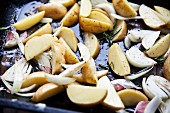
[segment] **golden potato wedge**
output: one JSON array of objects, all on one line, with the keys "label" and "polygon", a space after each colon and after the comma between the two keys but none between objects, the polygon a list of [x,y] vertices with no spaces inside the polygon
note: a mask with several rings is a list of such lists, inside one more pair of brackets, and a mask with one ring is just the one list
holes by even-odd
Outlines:
[{"label": "golden potato wedge", "polygon": [[137,12],[133,9],[127,0],[112,0],[113,5],[116,11],[116,12],[122,16],[127,17],[133,17],[137,16]]},{"label": "golden potato wedge", "polygon": [[163,7],[158,6],[154,6],[155,10],[163,16],[165,16],[163,17],[167,19],[167,21],[169,21],[166,26],[168,28],[170,28],[170,10],[167,9]]},{"label": "golden potato wedge", "polygon": [[26,30],[30,28],[36,24],[44,17],[45,13],[45,11],[44,11],[37,13],[33,15],[27,17],[18,21],[17,23],[13,24],[13,25],[16,29],[21,31]]},{"label": "golden potato wedge", "polygon": [[81,16],[79,17],[88,17],[90,14],[92,9],[92,5],[90,0],[81,0],[80,11],[79,15]]},{"label": "golden potato wedge", "polygon": [[28,37],[22,41],[24,42],[22,43],[25,43],[30,39],[36,36],[40,36],[44,34],[51,34],[52,32],[52,28],[50,24],[48,23],[46,24],[40,28]]},{"label": "golden potato wedge", "polygon": [[147,52],[146,50],[146,54],[150,57],[151,57],[155,58],[160,56],[166,53],[166,52],[169,48],[170,42],[170,34],[167,34],[167,35],[163,37],[156,42],[157,43],[153,45],[155,46],[152,46]]},{"label": "golden potato wedge", "polygon": [[50,34],[46,34],[44,35],[31,38],[26,44],[25,47],[25,57],[27,61],[28,61],[42,53],[50,48],[52,43],[54,42],[53,36]]},{"label": "golden potato wedge", "polygon": [[66,51],[65,56],[66,63],[70,64],[74,64],[79,62],[79,60],[75,54],[67,44],[62,37],[60,37],[59,41],[65,48],[65,53]]},{"label": "golden potato wedge", "polygon": [[109,17],[108,17],[104,14],[100,12],[96,11],[92,11],[88,17],[88,18],[96,20],[107,23],[110,25],[109,31],[110,30],[114,29],[113,28],[113,24]]},{"label": "golden potato wedge", "polygon": [[105,22],[100,21],[88,18],[80,17],[79,21],[80,25],[80,28],[84,31],[94,33],[101,33],[107,31],[111,28],[110,24],[109,24]]},{"label": "golden potato wedge", "polygon": [[170,55],[169,53],[168,57],[164,63],[164,76],[169,82],[170,80]]},{"label": "golden potato wedge", "polygon": [[72,7],[63,18],[60,23],[64,24],[62,25],[64,26],[68,26],[66,27],[71,26],[77,23],[79,19],[79,12],[80,8],[78,4],[76,2]]},{"label": "golden potato wedge", "polygon": [[131,89],[125,89],[120,91],[119,90],[118,94],[121,99],[123,102],[125,106],[135,106],[141,101],[148,101],[148,98],[141,92],[137,90]]},{"label": "golden potato wedge", "polygon": [[[81,83],[85,82],[83,83],[87,82],[85,81],[82,74],[75,74],[74,73],[73,78],[77,79],[75,80]],[[97,70],[96,75],[98,79],[102,77],[107,75],[108,74],[108,70],[100,70],[102,71],[98,71]]]},{"label": "golden potato wedge", "polygon": [[86,63],[82,68],[81,72],[82,70],[82,75],[85,82],[91,84],[97,84],[98,79],[97,78],[97,73],[94,59],[93,58],[89,58],[91,59],[87,62]]},{"label": "golden potato wedge", "polygon": [[144,19],[143,19],[146,25],[150,27],[150,28],[157,29],[167,24],[159,17],[161,17],[160,14],[155,11],[147,6],[143,4],[142,4],[139,9],[139,12],[140,16],[144,17]]},{"label": "golden potato wedge", "polygon": [[116,43],[114,44],[109,48],[108,57],[108,61],[111,68],[117,75],[124,76],[130,74],[130,67],[125,55],[124,54],[122,50],[118,44]]},{"label": "golden potato wedge", "polygon": [[106,98],[107,92],[107,90],[103,88],[94,87],[90,86],[76,85],[69,85],[67,89],[67,94],[70,100],[74,103],[80,106],[88,107],[92,107],[97,105],[101,103],[102,103],[102,101]]},{"label": "golden potato wedge", "polygon": [[75,4],[76,2],[76,0],[50,0],[50,2],[58,2],[65,6],[65,7],[69,7]]},{"label": "golden potato wedge", "polygon": [[99,8],[95,8],[93,9],[92,10],[92,11],[96,11],[100,12],[104,14],[108,17],[109,17],[109,14],[105,11]]},{"label": "golden potato wedge", "polygon": [[56,2],[52,2],[54,3],[48,3],[41,5],[38,9],[39,13],[41,11],[45,11],[45,17],[47,17],[51,18],[55,20],[58,20],[63,18],[67,12],[67,8],[61,4]]},{"label": "golden potato wedge", "polygon": [[[73,51],[76,52],[77,50],[78,39],[77,38],[75,35],[73,30],[67,27],[62,27],[60,33],[58,35],[59,39],[61,36],[64,40]],[[54,31],[55,32],[57,29],[54,30]]]},{"label": "golden potato wedge", "polygon": [[51,62],[52,70],[52,74],[59,74],[57,73],[61,72],[62,67],[61,64],[65,64],[66,63],[64,55],[65,55],[65,48],[59,43],[55,43],[57,44],[53,44],[51,45],[52,57]]},{"label": "golden potato wedge", "polygon": [[36,84],[36,86],[41,86],[47,83],[48,83],[45,77],[45,74],[47,73],[43,72],[36,72],[32,73],[25,78],[22,84],[22,88],[28,87],[34,84]]},{"label": "golden potato wedge", "polygon": [[65,90],[64,86],[60,86],[52,83],[48,83],[46,84],[45,84],[38,89],[33,96],[32,99],[33,102],[39,102],[43,100],[47,99],[60,93],[64,91]]},{"label": "golden potato wedge", "polygon": [[100,46],[99,41],[95,35],[91,33],[87,32],[84,32],[84,43],[87,47],[89,49],[90,53],[93,58],[96,58],[100,51]]},{"label": "golden potato wedge", "polygon": [[97,87],[104,88],[106,88],[108,91],[108,93],[105,99],[102,103],[102,105],[106,107],[107,108],[111,109],[112,110],[117,110],[124,109],[125,106],[124,105],[116,91],[110,81],[107,76],[103,76],[105,77],[101,77],[98,82]]},{"label": "golden potato wedge", "polygon": [[127,26],[125,21],[121,20],[117,20],[116,24],[115,33],[117,33],[117,34],[113,36],[113,41],[119,41],[124,39],[127,33]]}]

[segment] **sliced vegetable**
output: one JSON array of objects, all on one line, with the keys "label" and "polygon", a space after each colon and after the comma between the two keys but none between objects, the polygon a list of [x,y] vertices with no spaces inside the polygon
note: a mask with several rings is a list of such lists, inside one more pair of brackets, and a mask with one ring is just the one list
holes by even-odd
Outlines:
[{"label": "sliced vegetable", "polygon": [[84,61],[88,61],[91,57],[90,53],[89,48],[87,48],[84,44],[80,43],[78,43],[78,47],[81,55],[81,57]]}]

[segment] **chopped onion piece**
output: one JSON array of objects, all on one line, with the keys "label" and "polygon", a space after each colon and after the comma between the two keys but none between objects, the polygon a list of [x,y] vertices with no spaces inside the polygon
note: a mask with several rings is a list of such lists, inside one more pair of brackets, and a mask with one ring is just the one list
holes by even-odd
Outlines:
[{"label": "chopped onion piece", "polygon": [[132,34],[128,34],[125,38],[124,41],[125,46],[128,50],[131,46],[131,39],[130,41],[129,36]]},{"label": "chopped onion piece", "polygon": [[170,99],[166,100],[166,101],[161,103],[159,107],[159,109],[160,113],[170,113],[170,105],[169,107],[170,103]]},{"label": "chopped onion piece", "polygon": [[109,15],[119,20],[123,20],[136,19],[142,19],[145,18],[140,16],[132,17],[125,17],[115,14],[111,14]]},{"label": "chopped onion piece", "polygon": [[12,87],[8,82],[3,79],[2,80],[2,81],[9,90],[11,91]]},{"label": "chopped onion piece", "polygon": [[149,102],[150,101],[140,101],[137,105],[135,109],[134,113],[144,113],[144,111]]},{"label": "chopped onion piece", "polygon": [[36,84],[34,84],[30,86],[19,90],[19,92],[28,92],[32,90],[36,87]]},{"label": "chopped onion piece", "polygon": [[75,78],[65,77],[60,77],[57,75],[53,76],[55,75],[47,74],[45,74],[47,81],[54,83],[58,85],[66,85],[72,83],[76,80]]},{"label": "chopped onion piece", "polygon": [[16,95],[24,97],[31,97],[36,93],[34,92],[32,93],[15,93]]},{"label": "chopped onion piece", "polygon": [[143,69],[135,74],[127,75],[129,76],[124,76],[125,79],[132,80],[136,79],[146,74],[153,69],[153,66],[149,67],[147,67]]},{"label": "chopped onion piece", "polygon": [[51,18],[41,18],[43,19],[39,22],[44,23],[52,23],[53,19]]},{"label": "chopped onion piece", "polygon": [[138,11],[140,6],[140,5],[130,2],[129,1],[130,6],[136,11]]},{"label": "chopped onion piece", "polygon": [[61,31],[61,29],[63,26],[62,22],[60,28],[59,26],[56,32],[55,30],[55,34],[54,32],[53,36],[57,37]]},{"label": "chopped onion piece", "polygon": [[109,3],[108,2],[107,0],[91,0],[92,5],[93,7],[99,4],[105,3]]},{"label": "chopped onion piece", "polygon": [[9,48],[13,47],[17,45],[17,41],[15,35],[14,36],[14,31],[9,31],[7,34],[6,41],[5,48]]},{"label": "chopped onion piece", "polygon": [[159,96],[155,96],[148,104],[145,109],[144,112],[145,113],[155,113],[155,112],[162,101],[160,97]]},{"label": "chopped onion piece", "polygon": [[78,43],[78,47],[81,54],[81,58],[85,61],[88,61],[91,57],[89,49],[83,44],[82,43]]},{"label": "chopped onion piece", "polygon": [[62,67],[66,69],[73,67],[72,66],[72,64],[61,64]]}]

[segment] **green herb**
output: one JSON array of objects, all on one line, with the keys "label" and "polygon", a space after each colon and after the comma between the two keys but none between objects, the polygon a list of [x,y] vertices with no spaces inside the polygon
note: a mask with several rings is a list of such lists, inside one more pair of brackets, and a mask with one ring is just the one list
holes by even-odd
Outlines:
[{"label": "green herb", "polygon": [[5,27],[1,27],[0,30],[6,30],[10,28],[12,26],[9,26]]},{"label": "green herb", "polygon": [[164,62],[166,59],[166,57],[158,57],[160,58],[155,58],[155,62],[156,61],[160,63]]},{"label": "green herb", "polygon": [[143,53],[146,53],[149,49],[145,50],[144,49]]},{"label": "green herb", "polygon": [[110,64],[109,64],[112,69],[114,69],[114,65],[112,61]]},{"label": "green herb", "polygon": [[102,65],[104,64],[99,64],[99,66],[103,68],[108,69],[108,66]]}]

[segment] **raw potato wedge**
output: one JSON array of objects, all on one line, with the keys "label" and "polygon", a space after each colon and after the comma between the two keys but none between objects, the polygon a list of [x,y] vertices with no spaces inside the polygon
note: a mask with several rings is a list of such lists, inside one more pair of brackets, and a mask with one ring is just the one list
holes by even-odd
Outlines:
[{"label": "raw potato wedge", "polygon": [[109,14],[103,10],[99,8],[95,8],[91,10],[93,11],[97,11],[104,14],[108,17],[109,17]]},{"label": "raw potato wedge", "polygon": [[90,0],[81,0],[80,12],[79,16],[80,14],[80,17],[88,17],[90,14],[92,9],[92,5]]},{"label": "raw potato wedge", "polygon": [[28,61],[35,57],[39,55],[50,48],[52,43],[54,42],[53,36],[50,34],[46,34],[44,35],[35,37],[31,39],[26,43],[25,48],[25,56],[27,61]]},{"label": "raw potato wedge", "polygon": [[168,28],[170,28],[170,10],[167,9],[159,6],[154,6],[155,10],[163,16],[164,16],[165,19],[166,17],[167,21],[169,21],[167,25],[165,26]]},{"label": "raw potato wedge", "polygon": [[74,103],[80,106],[88,107],[92,107],[97,105],[101,103],[102,103],[102,101],[106,98],[107,92],[107,90],[103,88],[100,88],[91,86],[75,85],[69,85],[67,89],[67,94],[70,100]]},{"label": "raw potato wedge", "polygon": [[60,86],[52,83],[48,83],[46,84],[45,84],[38,89],[33,96],[32,99],[33,102],[39,102],[43,100],[47,99],[60,93],[64,91],[65,90],[64,86]]},{"label": "raw potato wedge", "polygon": [[114,44],[109,48],[108,57],[108,61],[111,68],[117,75],[124,76],[130,74],[130,67],[125,55],[124,54],[122,50],[118,44],[116,43]]},{"label": "raw potato wedge", "polygon": [[89,49],[90,53],[93,58],[96,58],[100,51],[100,46],[98,38],[93,34],[88,32],[84,32],[84,43],[87,47]]},{"label": "raw potato wedge", "polygon": [[[77,47],[78,41],[76,36],[75,35],[73,30],[67,27],[62,27],[60,33],[58,35],[59,39],[61,36],[64,40],[73,51],[76,52],[77,51]],[[58,29],[54,30],[54,33],[56,30]]]},{"label": "raw potato wedge", "polygon": [[111,20],[108,18],[110,17],[108,17],[104,14],[100,12],[96,11],[92,11],[88,17],[88,18],[96,20],[107,23],[110,25],[109,31],[110,30],[114,29],[113,28],[113,24]]},{"label": "raw potato wedge", "polygon": [[51,62],[52,70],[52,74],[59,74],[57,73],[61,72],[62,67],[61,64],[65,64],[66,63],[64,55],[65,55],[65,48],[59,43],[55,43],[57,44],[53,44],[51,45],[52,57]]},{"label": "raw potato wedge", "polygon": [[48,23],[46,24],[40,28],[28,37],[22,41],[24,42],[22,43],[25,43],[32,38],[36,36],[40,36],[44,34],[51,34],[52,32],[52,28],[50,24]]},{"label": "raw potato wedge", "polygon": [[80,8],[78,4],[76,2],[72,7],[63,18],[60,23],[64,24],[62,25],[64,26],[68,26],[66,27],[71,26],[77,23],[79,19],[79,12]]},{"label": "raw potato wedge", "polygon": [[17,23],[13,24],[13,25],[16,29],[21,31],[26,30],[30,28],[36,24],[44,17],[45,13],[45,11],[44,11],[37,13],[33,15],[27,17],[18,21]]},{"label": "raw potato wedge", "polygon": [[156,42],[156,44],[153,44],[155,45],[151,47],[146,53],[149,57],[151,57],[155,58],[160,56],[166,53],[166,52],[169,48],[170,42],[170,34],[167,34],[167,35],[163,37]]},{"label": "raw potato wedge", "polygon": [[117,13],[121,15],[121,16],[128,17],[133,17],[137,16],[137,13],[131,6],[128,2],[127,0],[112,0],[113,5]]},{"label": "raw potato wedge", "polygon": [[169,82],[170,80],[170,55],[169,53],[168,57],[164,63],[164,76]]},{"label": "raw potato wedge", "polygon": [[150,27],[150,28],[157,29],[167,24],[159,17],[161,17],[160,14],[155,11],[147,6],[146,6],[143,4],[142,4],[139,9],[139,12],[140,16],[144,17],[144,19],[143,19],[146,25]]},{"label": "raw potato wedge", "polygon": [[107,76],[103,76],[105,77],[101,77],[98,82],[97,87],[102,88],[106,88],[108,91],[108,93],[105,99],[102,103],[102,105],[108,108],[113,110],[117,110],[124,109],[125,106],[124,105],[120,98],[115,89],[111,83]]},{"label": "raw potato wedge", "polygon": [[111,27],[109,26],[111,25],[105,22],[103,22],[96,20],[88,18],[80,17],[79,22],[80,24],[80,28],[85,31],[87,32],[96,33],[102,33],[110,29]]},{"label": "raw potato wedge", "polygon": [[74,64],[79,62],[79,60],[75,54],[67,44],[62,37],[60,37],[59,41],[65,48],[65,53],[66,51],[65,56],[66,63],[70,64]]},{"label": "raw potato wedge", "polygon": [[67,12],[67,8],[60,3],[54,2],[50,3],[48,3],[41,5],[38,9],[39,13],[41,11],[45,11],[45,17],[51,18],[55,20],[58,20],[63,18]]},{"label": "raw potato wedge", "polygon": [[35,72],[27,76],[24,80],[22,84],[22,88],[28,87],[34,84],[36,84],[36,86],[41,86],[47,83],[47,81],[45,77],[45,74],[47,73],[43,72]]},{"label": "raw potato wedge", "polygon": [[119,90],[118,94],[121,99],[123,102],[125,106],[135,106],[141,101],[148,101],[148,98],[141,92],[137,90],[131,89],[125,89],[120,91]]},{"label": "raw potato wedge", "polygon": [[58,2],[65,6],[65,7],[69,7],[75,4],[76,2],[76,0],[50,0],[50,2]]},{"label": "raw potato wedge", "polygon": [[87,62],[86,63],[82,68],[81,72],[82,71],[83,78],[86,83],[93,84],[97,84],[98,79],[97,78],[97,73],[94,59],[93,58],[89,58],[91,59]]},{"label": "raw potato wedge", "polygon": [[113,37],[113,41],[119,41],[124,39],[127,33],[127,26],[125,21],[121,20],[117,20],[116,24],[116,28],[115,33],[118,33],[114,36]]}]

